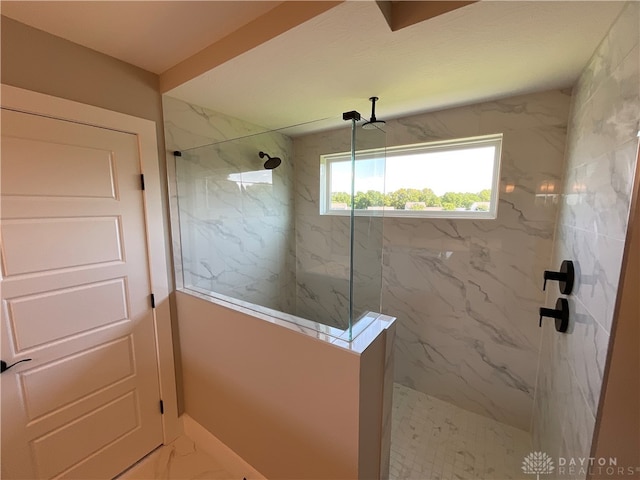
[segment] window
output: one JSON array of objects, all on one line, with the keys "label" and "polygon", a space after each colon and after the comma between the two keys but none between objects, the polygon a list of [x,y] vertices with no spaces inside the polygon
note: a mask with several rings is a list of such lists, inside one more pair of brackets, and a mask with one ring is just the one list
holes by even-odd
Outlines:
[{"label": "window", "polygon": [[[502,134],[384,148],[356,152],[354,190],[355,215],[371,215],[383,213],[386,217],[493,218],[497,216],[498,190]],[[351,207],[351,152],[321,155],[321,215],[348,215]]]}]

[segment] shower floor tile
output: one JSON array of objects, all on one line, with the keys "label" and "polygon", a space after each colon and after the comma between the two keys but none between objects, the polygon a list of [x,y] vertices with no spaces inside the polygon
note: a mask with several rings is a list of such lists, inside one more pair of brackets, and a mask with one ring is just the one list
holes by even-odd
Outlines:
[{"label": "shower floor tile", "polygon": [[529,433],[466,410],[395,383],[394,387],[390,473],[390,480],[427,480],[478,479],[485,480],[530,479],[531,475],[526,475],[521,471],[522,460],[531,450],[531,438]]}]

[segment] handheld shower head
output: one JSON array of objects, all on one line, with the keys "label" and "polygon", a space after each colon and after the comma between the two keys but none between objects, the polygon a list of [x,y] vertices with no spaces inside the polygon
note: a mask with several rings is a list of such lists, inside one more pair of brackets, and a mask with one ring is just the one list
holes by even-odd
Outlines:
[{"label": "handheld shower head", "polygon": [[267,159],[264,164],[264,168],[267,169],[271,170],[276,168],[280,165],[282,161],[281,158],[277,157],[272,157],[266,153],[261,151],[259,152],[259,156],[262,160],[262,158],[267,157]]},{"label": "handheld shower head", "polygon": [[379,120],[376,118],[375,111],[376,102],[379,98],[374,96],[369,98],[372,103],[372,110],[370,120],[364,123],[362,126],[363,129],[373,129],[382,127],[386,122],[382,120]]}]

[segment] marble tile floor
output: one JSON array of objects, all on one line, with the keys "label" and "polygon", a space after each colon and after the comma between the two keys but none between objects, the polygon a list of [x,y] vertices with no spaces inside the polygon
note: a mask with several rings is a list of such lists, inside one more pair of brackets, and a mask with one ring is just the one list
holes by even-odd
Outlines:
[{"label": "marble tile floor", "polygon": [[499,480],[532,478],[521,471],[523,457],[531,451],[531,438],[529,433],[461,408],[395,383],[393,403],[390,480],[443,480],[464,479]]},{"label": "marble tile floor", "polygon": [[185,436],[181,436],[169,445],[159,447],[117,478],[117,480],[184,480],[188,479],[225,480],[243,480],[239,476],[231,473],[212,457],[198,449],[193,441]]}]

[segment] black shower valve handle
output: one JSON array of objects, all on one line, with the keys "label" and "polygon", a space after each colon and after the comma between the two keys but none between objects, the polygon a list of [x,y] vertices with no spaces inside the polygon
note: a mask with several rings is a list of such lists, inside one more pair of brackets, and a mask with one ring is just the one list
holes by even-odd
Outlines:
[{"label": "black shower valve handle", "polygon": [[542,327],[542,318],[546,317],[555,319],[555,325],[556,331],[563,333],[568,330],[569,318],[569,307],[567,299],[563,298],[557,298],[555,309],[553,309],[542,307],[539,310],[540,319],[539,320],[539,327]]},{"label": "black shower valve handle", "polygon": [[561,318],[561,316],[559,312],[555,309],[546,308],[542,306],[539,310],[539,327],[542,327],[542,321],[543,317],[552,318],[556,319],[557,318]]},{"label": "black shower valve handle", "polygon": [[566,273],[545,270],[543,275],[544,279],[543,287],[543,291],[547,290],[546,289],[547,280],[560,281],[565,281],[566,279]]},{"label": "black shower valve handle", "polygon": [[561,293],[567,295],[571,294],[573,288],[575,275],[575,271],[572,260],[564,260],[562,263],[559,271],[553,271],[545,270],[543,276],[544,280],[543,287],[543,292],[546,288],[547,280],[558,281],[559,283],[559,288]]}]

